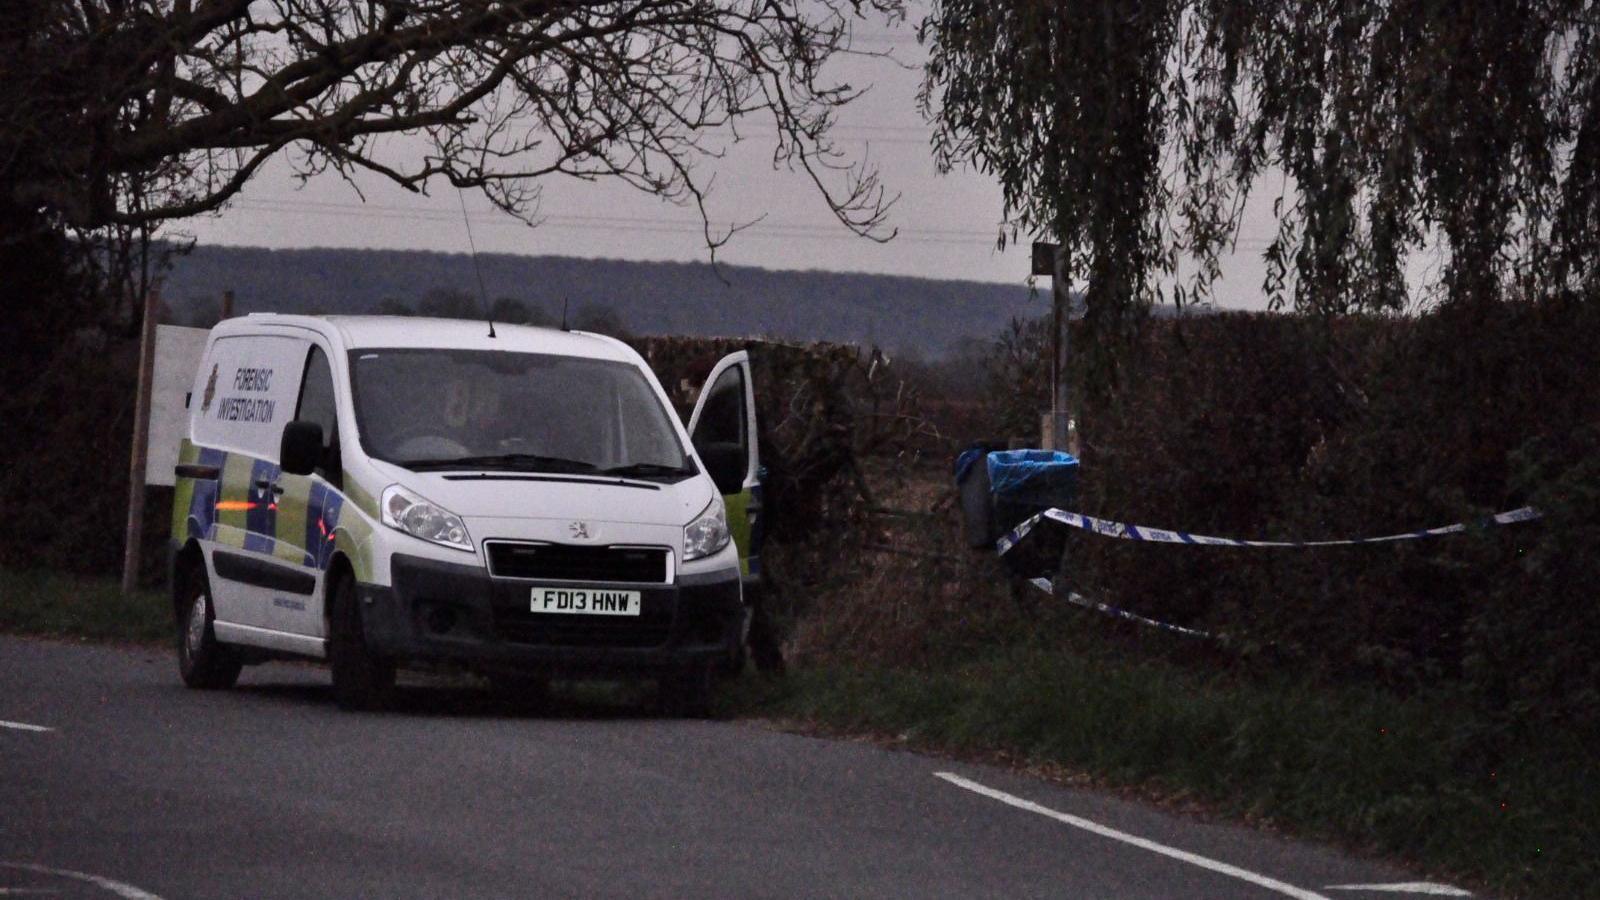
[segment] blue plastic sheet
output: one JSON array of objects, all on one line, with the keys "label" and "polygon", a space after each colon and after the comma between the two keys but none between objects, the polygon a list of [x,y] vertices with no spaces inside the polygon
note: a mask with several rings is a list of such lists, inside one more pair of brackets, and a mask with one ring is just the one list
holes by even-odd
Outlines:
[{"label": "blue plastic sheet", "polygon": [[987,471],[991,492],[998,499],[1054,505],[1071,503],[1076,489],[1079,461],[1072,454],[1062,451],[1036,450],[991,451],[987,457]]},{"label": "blue plastic sheet", "polygon": [[987,451],[984,447],[976,446],[963,451],[957,458],[954,468],[955,481],[959,485],[965,482],[969,471],[978,460],[982,459]]}]

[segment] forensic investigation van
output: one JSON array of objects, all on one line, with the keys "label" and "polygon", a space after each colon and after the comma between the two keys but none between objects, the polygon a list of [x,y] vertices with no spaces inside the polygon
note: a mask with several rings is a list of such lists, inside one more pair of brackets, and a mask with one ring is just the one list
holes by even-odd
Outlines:
[{"label": "forensic investigation van", "polygon": [[750,618],[741,579],[749,573],[760,499],[754,396],[748,355],[735,352],[712,367],[686,428],[645,360],[621,341],[590,333],[460,320],[255,314],[222,322],[210,332],[188,401],[188,431],[180,446],[172,521],[172,581],[182,679],[193,688],[228,688],[246,664],[287,656],[328,660],[338,703],[348,708],[380,707],[392,694],[396,669],[410,663],[449,663],[483,673],[496,683],[538,691],[550,677],[629,676],[659,679],[668,706],[691,714],[705,711],[715,665],[738,656]]}]

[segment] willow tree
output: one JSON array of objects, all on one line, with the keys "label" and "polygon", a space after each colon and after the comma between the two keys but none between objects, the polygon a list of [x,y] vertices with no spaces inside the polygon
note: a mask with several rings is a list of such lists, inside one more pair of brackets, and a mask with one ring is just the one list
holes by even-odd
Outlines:
[{"label": "willow tree", "polygon": [[[941,166],[970,164],[999,178],[1011,228],[1060,241],[1068,252],[1068,274],[1087,283],[1090,328],[1103,335],[1127,322],[1130,311],[1164,294],[1182,301],[1205,297],[1218,274],[1217,259],[1237,237],[1243,201],[1254,190],[1274,190],[1277,232],[1264,251],[1269,274],[1262,288],[1274,304],[1321,312],[1404,308],[1424,295],[1448,304],[1486,304],[1509,294],[1594,293],[1600,282],[1600,9],[1595,0],[1507,0],[1472,4],[1445,0],[936,0],[920,31],[930,50],[921,102],[937,128],[935,146]],[[1445,258],[1431,282],[1408,278],[1407,261],[1437,251]]]}]

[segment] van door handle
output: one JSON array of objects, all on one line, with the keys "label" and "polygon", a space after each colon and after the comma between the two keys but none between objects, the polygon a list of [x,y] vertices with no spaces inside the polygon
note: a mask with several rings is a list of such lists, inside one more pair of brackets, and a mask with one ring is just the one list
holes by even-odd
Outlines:
[{"label": "van door handle", "polygon": [[255,486],[260,492],[264,493],[270,490],[275,495],[280,495],[284,493],[284,488],[269,479],[263,478],[258,479],[254,482]]}]

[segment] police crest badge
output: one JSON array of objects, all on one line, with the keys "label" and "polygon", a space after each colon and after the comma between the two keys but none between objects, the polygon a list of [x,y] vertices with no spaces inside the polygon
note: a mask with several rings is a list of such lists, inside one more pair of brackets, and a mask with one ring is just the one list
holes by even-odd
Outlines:
[{"label": "police crest badge", "polygon": [[213,368],[203,392],[201,410],[203,414],[208,411],[215,397],[218,377],[218,365],[214,364]]}]

